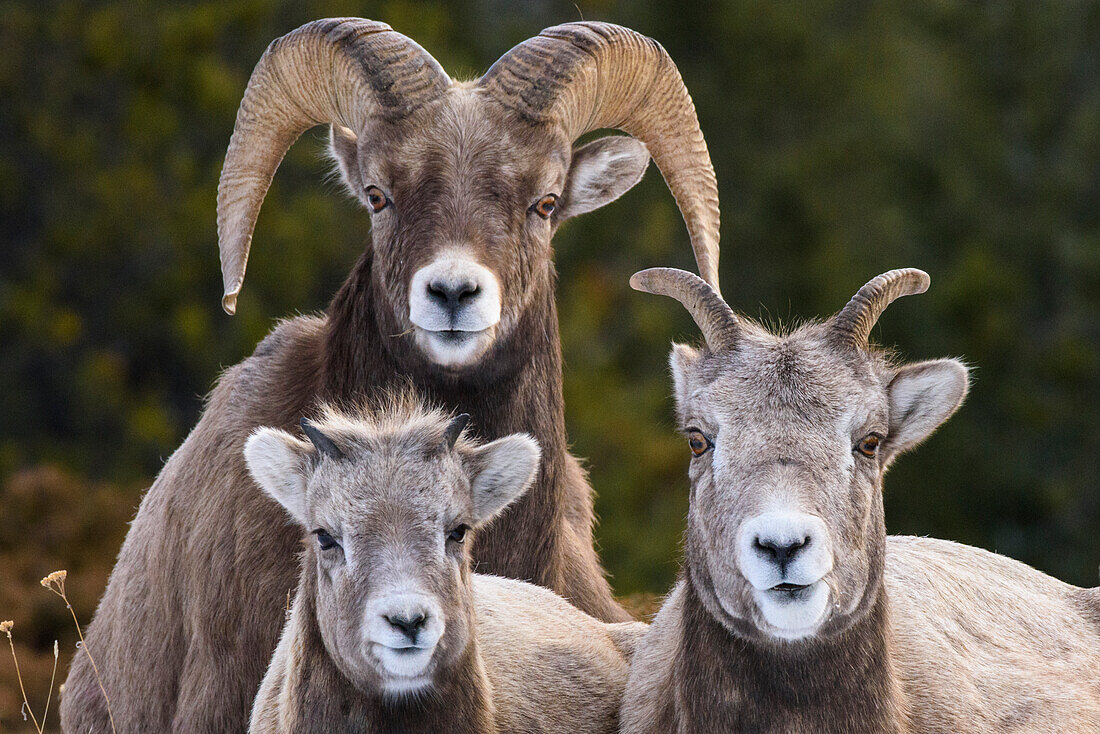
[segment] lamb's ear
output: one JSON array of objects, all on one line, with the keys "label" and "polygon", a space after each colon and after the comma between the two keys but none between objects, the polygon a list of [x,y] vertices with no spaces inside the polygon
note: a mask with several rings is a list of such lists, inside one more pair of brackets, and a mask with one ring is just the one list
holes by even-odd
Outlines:
[{"label": "lamb's ear", "polygon": [[557,214],[557,218],[562,220],[597,209],[615,200],[639,182],[647,169],[650,158],[649,152],[644,143],[628,136],[612,135],[597,139],[579,148],[574,151],[563,196],[562,207]]},{"label": "lamb's ear", "polygon": [[674,384],[674,396],[678,407],[685,407],[688,401],[688,397],[695,387],[697,367],[703,357],[702,352],[690,346],[674,343],[669,358],[669,366]]},{"label": "lamb's ear", "polygon": [[470,477],[473,500],[475,523],[481,524],[489,520],[526,492],[532,484],[539,466],[541,451],[536,440],[527,434],[512,434],[464,453]]},{"label": "lamb's ear", "polygon": [[310,445],[279,429],[264,427],[258,429],[247,439],[244,449],[245,460],[251,476],[262,489],[285,508],[297,522],[303,525],[307,524],[306,507],[306,472],[312,452]]},{"label": "lamb's ear", "polygon": [[907,365],[899,369],[887,388],[889,399],[889,435],[883,447],[886,461],[919,444],[956,411],[963,401],[968,391],[968,370],[959,360],[941,359]]},{"label": "lamb's ear", "polygon": [[366,205],[359,163],[357,146],[358,138],[355,132],[338,124],[332,124],[330,130],[330,154],[336,163],[343,183],[348,193]]}]

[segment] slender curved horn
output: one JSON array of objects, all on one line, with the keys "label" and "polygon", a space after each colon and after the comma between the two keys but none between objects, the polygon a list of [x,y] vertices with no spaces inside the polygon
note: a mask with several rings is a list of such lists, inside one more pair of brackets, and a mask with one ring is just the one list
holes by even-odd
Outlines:
[{"label": "slender curved horn", "polygon": [[289,147],[308,128],[325,123],[339,124],[358,133],[370,116],[397,120],[439,95],[452,84],[448,74],[422,47],[383,23],[357,18],[332,18],[311,22],[272,42],[256,66],[243,97],[221,175],[218,190],[218,232],[224,285],[223,308],[233,315],[245,272],[254,226],[273,175]]},{"label": "slender curved horn", "polygon": [[870,332],[885,309],[899,297],[923,293],[929,288],[930,276],[920,269],[908,268],[892,270],[876,277],[863,286],[849,302],[832,320],[832,328],[848,344],[857,348],[866,348]]},{"label": "slender curved horn", "polygon": [[506,106],[532,122],[558,122],[572,141],[589,131],[604,128],[618,128],[645,143],[675,198],[686,223],[700,274],[718,292],[719,204],[715,174],[690,96],[673,61],[658,42],[615,24],[583,22],[555,26],[511,49],[491,67],[478,84]]},{"label": "slender curved horn", "polygon": [[687,309],[699,327],[710,350],[715,351],[734,346],[739,339],[741,328],[739,319],[714,288],[697,275],[684,270],[669,268],[652,268],[635,273],[630,280],[631,287],[640,291],[675,298]]}]

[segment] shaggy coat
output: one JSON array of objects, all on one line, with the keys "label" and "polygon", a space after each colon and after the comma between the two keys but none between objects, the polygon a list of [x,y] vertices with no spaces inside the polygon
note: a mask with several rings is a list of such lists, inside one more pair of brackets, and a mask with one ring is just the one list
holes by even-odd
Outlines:
[{"label": "shaggy coat", "polygon": [[618,712],[635,644],[647,630],[641,623],[603,624],[583,613],[543,587],[475,573],[470,578],[474,600],[474,633],[462,659],[440,676],[430,694],[411,701],[393,701],[365,694],[348,682],[328,657],[317,628],[308,580],[303,580],[289,621],[256,700],[250,732],[254,734],[302,734],[325,731],[371,734],[496,734],[578,734],[618,732]]}]

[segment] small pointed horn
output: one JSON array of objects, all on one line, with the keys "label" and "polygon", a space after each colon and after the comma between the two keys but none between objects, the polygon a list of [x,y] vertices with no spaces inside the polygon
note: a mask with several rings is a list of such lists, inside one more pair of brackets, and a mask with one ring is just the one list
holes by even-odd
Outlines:
[{"label": "small pointed horn", "polygon": [[308,419],[303,417],[300,421],[300,425],[306,436],[320,453],[334,460],[342,460],[344,456],[343,452],[338,448],[334,442],[319,429]]},{"label": "small pointed horn", "polygon": [[453,449],[457,440],[470,421],[470,415],[464,413],[456,416],[452,419],[445,430],[444,441],[444,445],[447,450]]},{"label": "small pointed horn", "polygon": [[835,331],[846,343],[857,348],[866,348],[871,331],[884,310],[899,297],[923,293],[929,288],[930,276],[920,269],[908,268],[892,270],[876,277],[863,286],[849,302],[832,320],[832,326]]},{"label": "small pointed horn", "polygon": [[675,298],[688,310],[699,327],[710,350],[715,351],[734,346],[740,337],[741,327],[738,317],[711,285],[697,275],[683,270],[671,268],[652,268],[635,273],[630,280],[631,287],[640,291]]}]

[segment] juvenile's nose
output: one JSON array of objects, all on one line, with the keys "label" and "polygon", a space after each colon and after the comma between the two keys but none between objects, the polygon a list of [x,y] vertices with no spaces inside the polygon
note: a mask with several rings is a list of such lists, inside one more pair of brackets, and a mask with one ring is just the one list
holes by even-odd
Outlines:
[{"label": "juvenile's nose", "polygon": [[799,551],[811,543],[811,538],[807,536],[799,540],[791,541],[757,537],[754,545],[763,556],[770,556],[769,560],[779,565],[781,573],[785,573],[787,565]]},{"label": "juvenile's nose", "polygon": [[384,615],[388,623],[397,630],[404,634],[410,641],[415,643],[420,630],[424,627],[428,617],[423,613],[415,613],[413,614],[398,614]]},{"label": "juvenile's nose", "polygon": [[434,279],[427,284],[428,295],[436,303],[453,313],[480,293],[480,286],[472,280],[466,279],[451,281],[440,279]]}]

